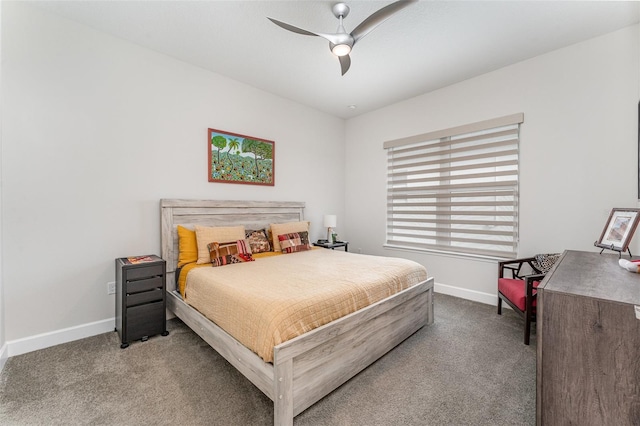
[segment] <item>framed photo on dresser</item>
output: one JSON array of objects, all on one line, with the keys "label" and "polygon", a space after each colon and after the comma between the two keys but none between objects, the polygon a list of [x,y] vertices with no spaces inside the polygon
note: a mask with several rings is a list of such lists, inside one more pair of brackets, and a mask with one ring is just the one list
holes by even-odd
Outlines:
[{"label": "framed photo on dresser", "polygon": [[621,252],[627,251],[630,242],[636,229],[640,215],[640,209],[613,208],[605,226],[598,241],[596,241],[595,246]]}]

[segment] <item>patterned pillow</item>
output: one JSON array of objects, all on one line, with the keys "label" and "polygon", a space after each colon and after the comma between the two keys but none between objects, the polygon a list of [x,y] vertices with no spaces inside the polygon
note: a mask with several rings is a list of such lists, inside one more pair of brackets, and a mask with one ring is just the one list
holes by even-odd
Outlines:
[{"label": "patterned pillow", "polygon": [[310,222],[302,221],[300,222],[280,223],[276,224],[274,223],[270,224],[270,227],[273,240],[273,249],[276,253],[282,251],[279,241],[278,237],[289,233],[293,233],[308,232],[310,228]]},{"label": "patterned pillow", "polygon": [[207,245],[210,255],[212,266],[215,267],[236,263],[241,263],[251,261],[253,261],[252,253],[248,243],[244,240],[238,240],[234,242],[220,243],[214,242]]},{"label": "patterned pillow", "polygon": [[537,269],[546,274],[553,266],[558,259],[561,255],[561,253],[556,253],[552,254],[535,254],[535,259],[532,263]]},{"label": "patterned pillow", "polygon": [[311,248],[308,237],[308,232],[302,231],[303,232],[290,233],[286,234],[278,235],[278,239],[283,253],[290,253],[309,250]]},{"label": "patterned pillow", "polygon": [[252,253],[257,253],[268,252],[272,251],[271,243],[264,228],[259,230],[246,230],[245,236],[249,243],[250,248]]}]

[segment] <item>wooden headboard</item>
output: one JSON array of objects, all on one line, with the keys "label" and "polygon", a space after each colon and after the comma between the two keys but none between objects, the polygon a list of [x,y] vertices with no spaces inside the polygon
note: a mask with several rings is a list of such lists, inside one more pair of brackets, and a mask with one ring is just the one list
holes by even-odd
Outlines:
[{"label": "wooden headboard", "polygon": [[244,225],[246,230],[266,228],[272,223],[282,223],[300,221],[304,219],[303,211],[305,206],[304,202],[247,201],[246,201],[162,199],[160,203],[161,217],[161,245],[162,257],[167,263],[167,290],[172,291],[175,287],[175,274],[178,258],[178,240],[177,225],[192,229],[195,225],[210,226],[229,226]]}]

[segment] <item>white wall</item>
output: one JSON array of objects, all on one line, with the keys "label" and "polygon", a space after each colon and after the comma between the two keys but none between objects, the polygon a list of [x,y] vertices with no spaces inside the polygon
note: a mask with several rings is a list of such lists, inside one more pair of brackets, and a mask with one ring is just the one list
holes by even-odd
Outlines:
[{"label": "white wall", "polygon": [[[5,298],[6,340],[13,344],[10,355],[33,349],[25,340],[57,343],[63,335],[47,340],[48,334],[67,330],[70,337],[78,326],[95,331],[114,329],[114,295],[107,295],[106,283],[114,280],[114,257],[160,252],[159,199],[164,198],[190,198],[306,201],[305,216],[312,221],[312,239],[322,236],[322,214],[330,212],[344,218],[344,175],[343,156],[344,121],[60,18],[18,2],[3,3],[2,24],[3,99],[2,154],[2,280]],[[207,127],[263,138],[276,141],[275,187],[208,183],[207,179]],[[331,163],[335,168],[318,173],[311,165]]]},{"label": "white wall", "polygon": [[[8,356],[8,352],[6,344],[5,334],[4,303],[4,295],[2,273],[2,257],[1,253],[2,229],[2,188],[1,177],[2,163],[1,159],[2,155],[2,117],[1,104],[0,106],[0,372],[2,369]],[[0,82],[2,81],[2,48],[0,43]],[[3,5],[0,1],[0,35],[2,32],[2,11]],[[2,86],[0,83],[0,100],[2,99]]]},{"label": "white wall", "polygon": [[[496,300],[497,265],[495,261],[482,261],[465,258],[383,249],[386,193],[386,153],[382,147],[384,141],[442,129],[519,112],[526,114],[521,134],[520,215],[520,256],[573,249],[594,251],[593,242],[598,238],[612,207],[637,207],[637,116],[639,85],[639,39],[636,25],[519,63],[349,120],[346,127],[346,203],[350,246],[366,253],[403,256],[422,262],[436,280],[436,290],[491,303]],[[640,230],[632,243],[631,252],[640,255]]]}]

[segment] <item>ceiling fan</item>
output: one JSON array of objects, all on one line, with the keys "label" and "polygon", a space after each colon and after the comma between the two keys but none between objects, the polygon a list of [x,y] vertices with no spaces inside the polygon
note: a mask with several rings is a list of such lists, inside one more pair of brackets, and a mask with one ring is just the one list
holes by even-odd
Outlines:
[{"label": "ceiling fan", "polygon": [[377,26],[397,12],[417,0],[402,0],[390,4],[378,10],[368,17],[355,28],[351,33],[347,33],[343,25],[343,21],[348,15],[351,9],[344,3],[337,3],[332,8],[332,12],[339,20],[339,25],[336,33],[327,33],[311,32],[277,20],[269,17],[273,23],[285,29],[299,34],[311,36],[318,36],[328,40],[330,49],[338,58],[340,62],[342,74],[343,75],[350,69],[351,61],[349,54],[355,44]]}]

